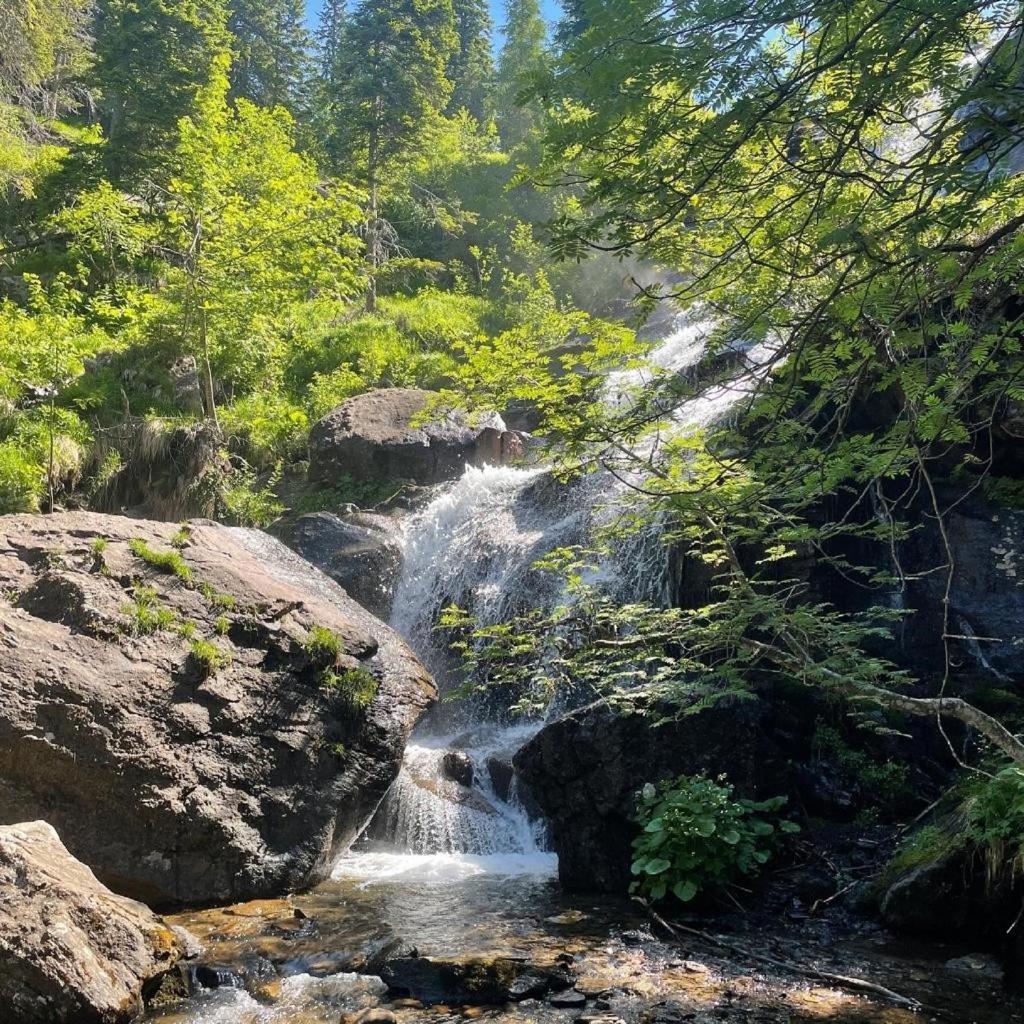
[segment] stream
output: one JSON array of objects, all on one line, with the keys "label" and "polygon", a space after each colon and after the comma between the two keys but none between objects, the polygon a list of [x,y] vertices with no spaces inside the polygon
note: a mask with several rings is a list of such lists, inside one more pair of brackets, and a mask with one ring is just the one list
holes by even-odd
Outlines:
[{"label": "stream", "polygon": [[[737,1022],[857,1021],[915,1024],[933,1020],[985,1024],[1024,1020],[1024,1007],[1002,995],[997,967],[974,950],[894,944],[878,927],[842,913],[760,916],[737,913],[722,921],[687,921],[698,932],[670,936],[629,899],[569,896],[557,884],[557,858],[548,850],[543,822],[518,788],[511,757],[544,723],[512,719],[483,702],[441,702],[414,731],[398,778],[360,840],[336,865],[330,882],[291,898],[179,913],[169,920],[188,928],[204,947],[191,973],[196,995],[152,1007],[146,1020],[170,1024],[335,1024],[362,1009],[386,1006],[401,1024],[438,1024],[476,1018],[516,1024],[620,1018],[630,1024]],[[570,487],[556,486],[542,468],[472,467],[401,522],[404,564],[390,620],[435,675],[443,694],[453,684],[453,667],[433,628],[438,609],[454,600],[488,623],[529,607],[549,607],[564,596],[548,575],[532,569],[538,557],[556,548],[585,542],[596,525],[606,525],[620,492],[599,473]],[[571,975],[585,1004],[559,1007],[557,994],[487,1005],[460,1005],[453,999],[391,1001],[378,973],[388,959],[416,955],[481,969],[498,958]],[[655,530],[628,536],[598,573],[621,599],[657,599],[669,574],[666,553]],[[253,531],[238,531],[279,575],[331,596],[337,585],[273,539]],[[757,956],[870,981],[921,1003],[919,1010],[898,1006],[885,997],[770,965]],[[664,367],[681,370],[700,358],[699,330],[691,323],[679,325],[657,352]],[[687,422],[707,422],[749,393],[741,374],[687,411]]]}]

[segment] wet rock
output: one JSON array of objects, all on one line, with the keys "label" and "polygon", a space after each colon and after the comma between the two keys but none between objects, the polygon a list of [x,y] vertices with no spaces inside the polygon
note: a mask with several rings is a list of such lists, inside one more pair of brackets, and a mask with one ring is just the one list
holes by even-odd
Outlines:
[{"label": "wet rock", "polygon": [[551,1006],[558,1008],[581,1008],[586,1005],[587,999],[583,993],[571,988],[562,992],[556,993],[550,996],[548,1001]]},{"label": "wet rock", "polygon": [[528,999],[540,998],[550,989],[550,978],[540,975],[527,973],[518,977],[509,985],[508,994],[510,999],[517,1002]]},{"label": "wet rock", "polygon": [[636,793],[644,784],[684,773],[726,774],[741,795],[754,793],[759,785],[772,786],[771,780],[763,778],[762,737],[758,729],[762,712],[759,701],[726,702],[653,728],[647,716],[621,713],[601,702],[575,711],[546,726],[515,755],[514,766],[545,815],[553,847],[559,856],[559,878],[569,891],[625,891],[629,885]]},{"label": "wet rock", "polygon": [[143,992],[159,985],[159,979],[174,967],[185,952],[180,937],[144,905],[108,891],[85,865],[76,860],[62,844],[56,831],[43,820],[0,827],[0,1003],[5,1019],[25,1024],[57,1024],[90,1021],[112,1024],[133,1019],[143,1009]]},{"label": "wet rock", "polygon": [[[496,955],[445,958],[417,957],[396,958],[386,962],[379,975],[393,992],[413,997],[428,1005],[445,1004],[468,1005],[495,1005],[543,994],[552,987],[552,972],[540,969],[521,958]],[[523,995],[516,995],[522,989],[526,990]]]},{"label": "wet rock", "polygon": [[624,944],[630,946],[635,946],[656,941],[655,937],[650,931],[637,929],[623,932],[621,935],[621,939]]},{"label": "wet rock", "polygon": [[361,1010],[357,1013],[343,1016],[342,1020],[343,1024],[397,1024],[398,1016],[391,1010],[380,1007],[372,1007]]},{"label": "wet rock", "polygon": [[621,1018],[612,1014],[604,1013],[586,1014],[576,1018],[575,1024],[625,1024],[625,1021]]},{"label": "wet rock", "polygon": [[358,479],[411,480],[421,484],[433,484],[460,477],[466,465],[500,464],[514,456],[514,445],[499,415],[493,414],[473,419],[458,411],[440,412],[418,422],[432,396],[428,391],[395,388],[379,390],[355,396],[328,413],[312,428],[309,445],[309,479],[327,484],[346,474]]},{"label": "wet rock", "polygon": [[510,797],[514,775],[514,771],[511,758],[491,756],[486,759],[485,764],[492,787],[496,795],[502,800],[507,802]]},{"label": "wet rock", "polygon": [[238,970],[230,965],[212,963],[196,964],[191,970],[192,977],[195,987],[206,989],[235,988],[241,989],[245,987],[244,981]]},{"label": "wet rock", "polygon": [[[183,538],[176,525],[85,512],[46,516],[8,516],[0,519],[0,589],[11,601],[0,602],[0,823],[47,816],[69,849],[114,890],[152,903],[228,902],[306,887],[326,877],[337,854],[349,844],[398,774],[407,735],[436,693],[428,674],[401,640],[322,575],[272,538],[194,521]],[[343,688],[322,685],[322,672],[304,648],[314,625],[329,629],[339,637],[338,670],[362,672],[376,679],[377,693],[368,707],[355,711]],[[179,543],[188,579],[182,580],[129,550],[134,539],[165,556]],[[210,670],[194,663],[184,626],[219,649],[222,662]]]},{"label": "wet rock", "polygon": [[470,788],[474,780],[474,772],[472,760],[465,752],[456,750],[449,750],[443,756],[441,764],[444,777],[449,780]]},{"label": "wet rock", "polygon": [[341,585],[352,598],[373,614],[384,620],[390,616],[391,603],[400,572],[402,556],[393,521],[386,516],[363,513],[357,513],[340,516],[327,511],[300,516],[291,528],[289,543],[302,556]]}]

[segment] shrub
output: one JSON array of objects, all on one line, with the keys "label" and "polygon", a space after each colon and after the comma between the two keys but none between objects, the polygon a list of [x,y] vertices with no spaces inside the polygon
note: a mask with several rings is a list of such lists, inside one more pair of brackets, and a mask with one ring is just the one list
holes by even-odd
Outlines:
[{"label": "shrub", "polygon": [[350,706],[357,711],[365,710],[373,701],[379,689],[379,681],[368,671],[361,668],[351,668],[338,671],[326,670],[321,677],[321,685],[328,689],[340,692]]},{"label": "shrub", "polygon": [[220,411],[221,422],[225,431],[239,440],[246,459],[258,468],[270,468],[280,459],[292,461],[304,452],[309,430],[309,419],[304,409],[279,392],[258,392],[238,400]]},{"label": "shrub", "polygon": [[39,510],[40,501],[45,491],[43,470],[36,462],[27,458],[18,445],[11,443],[0,443],[0,514],[23,512],[35,512]]},{"label": "shrub", "polygon": [[1024,874],[1024,770],[1010,765],[991,776],[971,780],[966,784],[967,796],[963,804],[966,821],[966,837],[984,854],[989,885],[996,885],[1003,881],[1011,881]]},{"label": "shrub", "polygon": [[150,547],[146,541],[141,538],[132,538],[129,542],[129,548],[134,555],[151,567],[161,572],[173,575],[184,583],[190,583],[192,579],[192,572],[178,550],[163,552],[157,551]]},{"label": "shrub", "polygon": [[229,655],[211,642],[203,639],[193,639],[190,645],[189,654],[189,660],[193,667],[205,678],[212,676],[221,668],[230,663]]},{"label": "shrub", "polygon": [[774,823],[766,819],[780,810],[787,800],[784,796],[761,801],[734,800],[732,785],[700,775],[646,785],[638,795],[638,810],[634,819],[643,831],[633,842],[634,858],[631,871],[637,878],[630,890],[659,901],[670,892],[683,902],[691,901],[698,892],[756,874],[771,855],[781,833],[799,831],[798,826],[785,820]]},{"label": "shrub", "polygon": [[284,511],[284,506],[278,499],[275,493],[276,479],[272,478],[265,487],[260,488],[256,486],[255,477],[250,474],[241,476],[235,484],[225,488],[222,494],[222,502],[226,518],[238,526],[264,528],[280,517]]}]

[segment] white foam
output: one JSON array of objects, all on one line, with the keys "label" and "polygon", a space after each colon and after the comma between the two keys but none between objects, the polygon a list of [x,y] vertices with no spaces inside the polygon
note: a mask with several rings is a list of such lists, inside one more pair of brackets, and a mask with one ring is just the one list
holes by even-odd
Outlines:
[{"label": "white foam", "polygon": [[522,854],[505,853],[481,855],[443,853],[421,854],[386,852],[370,852],[350,854],[342,858],[335,867],[332,877],[336,880],[355,880],[367,883],[395,881],[446,884],[484,875],[513,877],[530,876],[538,878],[553,878],[557,872],[557,855],[540,851]]}]

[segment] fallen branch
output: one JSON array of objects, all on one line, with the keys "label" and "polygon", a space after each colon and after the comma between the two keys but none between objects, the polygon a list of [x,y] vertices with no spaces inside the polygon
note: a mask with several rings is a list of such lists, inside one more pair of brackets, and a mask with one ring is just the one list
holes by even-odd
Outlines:
[{"label": "fallen branch", "polygon": [[835,974],[810,966],[804,966],[788,961],[783,961],[751,950],[743,946],[729,942],[698,929],[683,925],[672,925],[657,913],[646,901],[637,899],[645,908],[653,921],[677,938],[683,933],[695,936],[707,942],[727,950],[735,955],[761,962],[782,970],[815,978],[838,986],[871,993],[882,997],[899,1007],[917,1011],[925,1008],[919,1001],[902,995],[881,985],[859,978]]}]

